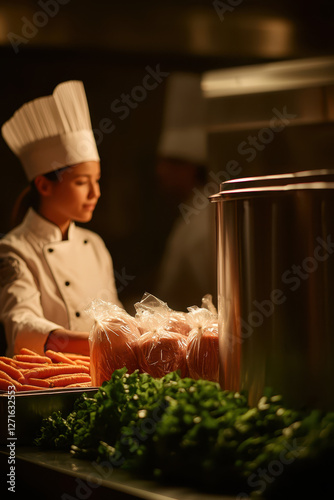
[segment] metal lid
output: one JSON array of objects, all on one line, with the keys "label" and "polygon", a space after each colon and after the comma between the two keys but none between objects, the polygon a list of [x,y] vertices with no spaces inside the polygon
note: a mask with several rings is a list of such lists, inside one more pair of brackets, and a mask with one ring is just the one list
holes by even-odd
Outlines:
[{"label": "metal lid", "polygon": [[226,181],[220,184],[220,192],[210,197],[211,202],[217,201],[223,197],[228,197],[232,195],[244,195],[265,194],[269,192],[283,192],[296,190],[315,189],[334,189],[334,170],[323,169],[323,170],[304,171],[282,174],[241,178]]}]

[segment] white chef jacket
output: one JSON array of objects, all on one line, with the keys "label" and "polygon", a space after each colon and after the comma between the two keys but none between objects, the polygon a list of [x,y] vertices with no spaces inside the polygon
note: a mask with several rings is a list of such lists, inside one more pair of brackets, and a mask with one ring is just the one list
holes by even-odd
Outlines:
[{"label": "white chef jacket", "polygon": [[38,215],[31,207],[22,223],[0,240],[0,320],[5,328],[7,343],[7,357],[17,353],[24,346],[42,354],[49,334],[53,330],[63,328],[78,331],[90,331],[94,321],[87,310],[94,299],[101,299],[121,305],[118,299],[111,257],[102,239],[95,233],[71,223],[69,228],[67,240],[62,240],[62,234],[59,227]]}]

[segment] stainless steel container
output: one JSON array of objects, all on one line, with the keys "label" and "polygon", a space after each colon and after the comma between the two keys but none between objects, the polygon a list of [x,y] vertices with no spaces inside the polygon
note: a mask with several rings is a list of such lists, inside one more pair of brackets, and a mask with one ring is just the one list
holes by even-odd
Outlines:
[{"label": "stainless steel container", "polygon": [[43,419],[49,417],[53,412],[60,411],[65,418],[73,410],[75,401],[84,393],[92,396],[98,391],[98,387],[89,387],[85,388],[59,388],[18,392],[15,393],[15,398],[6,392],[0,393],[0,446],[6,446],[9,442],[15,441],[16,446],[23,446],[32,445],[40,430]]},{"label": "stainless steel container", "polygon": [[211,197],[211,201],[216,203],[218,303],[219,318],[221,387],[228,389],[248,392],[250,404],[256,404],[266,387],[273,388],[276,393],[282,394],[287,404],[300,408],[305,407],[334,409],[334,170],[316,170],[311,171],[236,179],[222,183],[220,193]]}]

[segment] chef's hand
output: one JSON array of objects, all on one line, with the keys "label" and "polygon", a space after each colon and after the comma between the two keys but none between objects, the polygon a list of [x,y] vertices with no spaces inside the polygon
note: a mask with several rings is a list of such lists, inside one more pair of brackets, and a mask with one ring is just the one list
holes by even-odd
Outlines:
[{"label": "chef's hand", "polygon": [[89,333],[85,332],[75,331],[63,329],[58,329],[53,331],[49,334],[48,339],[45,345],[45,350],[50,349],[56,351],[74,353],[86,355],[89,355],[89,340],[88,342]]}]

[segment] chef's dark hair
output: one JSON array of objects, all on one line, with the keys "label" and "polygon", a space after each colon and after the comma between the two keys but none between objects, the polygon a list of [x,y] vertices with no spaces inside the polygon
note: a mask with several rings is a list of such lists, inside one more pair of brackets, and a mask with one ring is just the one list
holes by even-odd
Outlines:
[{"label": "chef's dark hair", "polygon": [[[30,207],[37,211],[38,211],[40,202],[40,195],[36,187],[34,180],[32,180],[28,186],[24,189],[18,197],[14,205],[11,217],[11,227],[13,228],[22,222],[27,212]],[[50,173],[43,174],[46,178],[54,182],[59,182],[62,178],[62,172],[70,167],[63,167],[63,168],[49,172]]]}]

